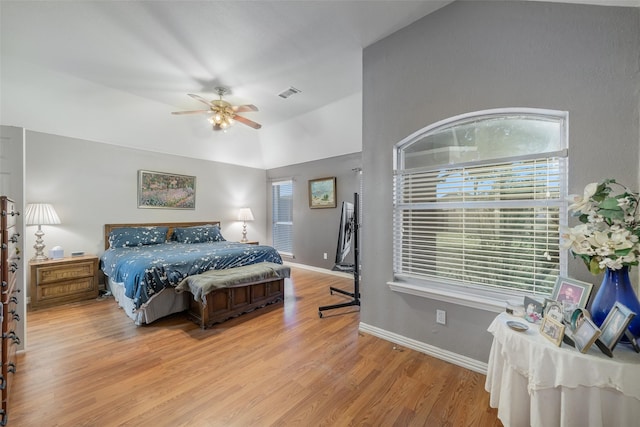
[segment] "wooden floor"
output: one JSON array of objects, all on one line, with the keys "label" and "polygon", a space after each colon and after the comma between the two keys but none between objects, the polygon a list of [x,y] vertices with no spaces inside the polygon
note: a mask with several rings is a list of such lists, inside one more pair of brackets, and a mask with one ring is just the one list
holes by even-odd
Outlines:
[{"label": "wooden floor", "polygon": [[201,330],[181,313],[142,327],[136,327],[111,298],[67,305],[28,313],[28,350],[19,356],[9,404],[9,426],[337,426],[501,426],[494,409],[489,408],[484,376],[358,331],[359,313],[351,308],[328,311],[319,319],[317,306],[342,302],[345,296],[329,295],[329,285],[349,290],[352,280],[295,268],[286,286],[286,301],[239,317],[207,330]]}]

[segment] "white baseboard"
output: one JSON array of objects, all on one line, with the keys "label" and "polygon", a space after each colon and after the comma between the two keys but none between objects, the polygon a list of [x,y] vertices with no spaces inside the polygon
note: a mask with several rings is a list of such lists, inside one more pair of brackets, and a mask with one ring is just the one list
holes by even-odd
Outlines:
[{"label": "white baseboard", "polygon": [[359,330],[383,339],[403,346],[426,354],[476,372],[486,375],[488,366],[486,363],[461,355],[418,341],[360,322]]},{"label": "white baseboard", "polygon": [[353,274],[351,273],[340,272],[318,267],[311,266],[303,264],[295,263],[288,261],[284,261],[284,265],[305,269],[317,272],[334,275],[336,276],[353,279]]}]

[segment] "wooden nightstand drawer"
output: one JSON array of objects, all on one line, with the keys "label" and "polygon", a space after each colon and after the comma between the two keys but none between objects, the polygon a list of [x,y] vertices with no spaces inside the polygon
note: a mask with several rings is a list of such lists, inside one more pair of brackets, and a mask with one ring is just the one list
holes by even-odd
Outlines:
[{"label": "wooden nightstand drawer", "polygon": [[42,285],[63,280],[67,280],[85,277],[91,277],[95,275],[95,271],[94,262],[90,261],[80,262],[71,264],[57,265],[48,267],[44,266],[37,269],[37,281],[38,285]]},{"label": "wooden nightstand drawer", "polygon": [[29,262],[31,274],[30,285],[31,308],[35,309],[98,297],[98,256],[80,256],[39,262],[33,261]]},{"label": "wooden nightstand drawer", "polygon": [[90,277],[49,284],[42,284],[37,286],[37,299],[39,303],[43,303],[53,299],[63,299],[65,303],[72,296],[76,296],[81,293],[81,299],[86,299],[83,297],[85,293],[94,293],[95,283],[92,277]]}]

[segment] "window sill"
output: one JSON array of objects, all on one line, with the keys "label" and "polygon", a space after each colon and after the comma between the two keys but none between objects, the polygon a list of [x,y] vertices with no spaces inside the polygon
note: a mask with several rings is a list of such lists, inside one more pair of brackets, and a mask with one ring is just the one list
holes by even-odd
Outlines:
[{"label": "window sill", "polygon": [[496,294],[491,294],[485,291],[471,290],[467,288],[463,291],[435,284],[431,285],[419,285],[403,282],[397,282],[391,281],[387,283],[391,290],[393,291],[460,305],[473,308],[498,313],[503,312],[506,307],[507,299],[514,299],[519,297]]}]

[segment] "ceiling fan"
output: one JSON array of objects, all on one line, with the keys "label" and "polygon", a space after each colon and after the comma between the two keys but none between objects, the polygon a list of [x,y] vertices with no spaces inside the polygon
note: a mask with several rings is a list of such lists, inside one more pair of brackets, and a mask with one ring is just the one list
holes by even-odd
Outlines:
[{"label": "ceiling fan", "polygon": [[172,114],[180,115],[181,114],[210,114],[209,121],[213,126],[213,130],[223,130],[229,127],[235,121],[242,123],[255,129],[260,129],[261,125],[242,116],[235,114],[241,112],[249,112],[258,111],[257,106],[250,104],[246,105],[234,106],[221,98],[228,92],[228,88],[216,87],[215,89],[220,99],[209,101],[195,94],[189,94],[187,95],[207,105],[210,109],[202,110],[184,111],[172,112]]}]

